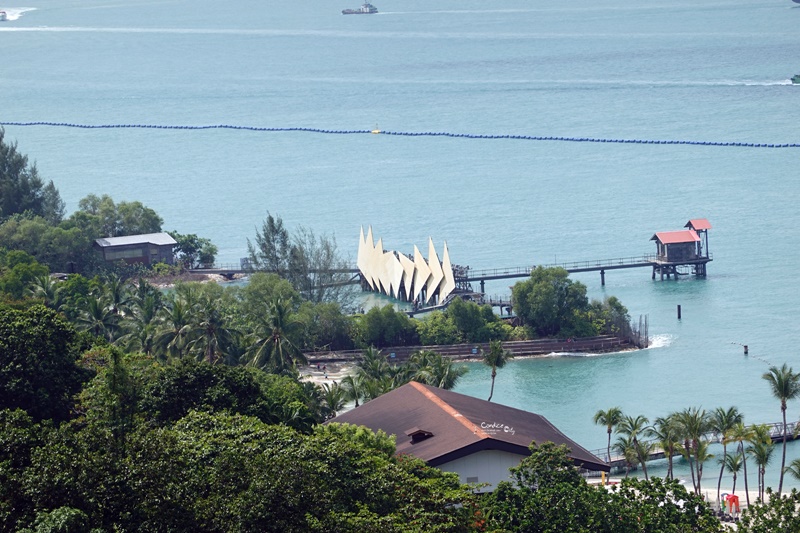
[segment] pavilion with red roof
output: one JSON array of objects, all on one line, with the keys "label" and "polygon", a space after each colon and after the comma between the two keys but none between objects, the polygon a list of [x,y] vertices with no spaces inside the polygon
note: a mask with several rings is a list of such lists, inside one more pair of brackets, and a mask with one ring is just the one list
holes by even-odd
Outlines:
[{"label": "pavilion with red roof", "polygon": [[683,230],[658,232],[650,239],[656,242],[657,251],[655,261],[653,261],[653,280],[657,272],[661,274],[661,279],[684,274],[681,268],[693,270],[696,276],[706,276],[706,264],[712,260],[708,250],[708,238],[707,231],[712,227],[707,219],[692,219],[685,225]]}]

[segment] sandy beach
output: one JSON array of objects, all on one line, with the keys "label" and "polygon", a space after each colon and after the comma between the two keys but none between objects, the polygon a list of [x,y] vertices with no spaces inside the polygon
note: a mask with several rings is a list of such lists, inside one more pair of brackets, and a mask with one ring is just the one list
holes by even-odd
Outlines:
[{"label": "sandy beach", "polygon": [[354,363],[348,362],[344,363],[334,362],[329,363],[323,363],[303,366],[299,369],[302,380],[312,382],[316,384],[321,385],[325,383],[330,384],[339,383],[345,377],[350,374],[355,366]]}]

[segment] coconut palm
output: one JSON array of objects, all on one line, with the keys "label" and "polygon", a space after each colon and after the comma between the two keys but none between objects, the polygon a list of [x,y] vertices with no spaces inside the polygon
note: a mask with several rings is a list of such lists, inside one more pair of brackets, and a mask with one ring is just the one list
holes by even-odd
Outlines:
[{"label": "coconut palm", "polygon": [[503,368],[505,365],[513,356],[511,352],[504,349],[501,341],[497,340],[490,341],[490,343],[488,351],[481,350],[482,360],[483,363],[491,368],[491,387],[488,401],[491,401],[493,394],[497,372],[497,368]]},{"label": "coconut palm", "polygon": [[[758,489],[759,498],[763,501],[764,497],[765,481],[765,471],[771,460],[774,449],[774,444],[771,437],[769,425],[764,424],[752,427],[751,445],[747,447],[746,452],[753,460],[757,467]],[[786,468],[788,472],[791,466]]]},{"label": "coconut palm", "polygon": [[800,481],[800,458],[792,460],[789,465],[785,469],[785,471],[797,480]]},{"label": "coconut palm", "polygon": [[648,457],[647,448],[639,443],[638,435],[647,435],[649,428],[649,420],[640,414],[635,417],[629,415],[623,416],[617,427],[617,431],[624,436],[629,437],[637,453],[639,462],[641,465],[646,480],[648,480],[648,476],[646,462]]},{"label": "coconut palm", "polygon": [[368,379],[381,379],[386,376],[391,374],[392,370],[387,358],[380,350],[371,346],[363,351],[357,363],[356,372]]},{"label": "coconut palm", "polygon": [[701,465],[698,461],[704,436],[710,431],[710,427],[709,418],[705,410],[694,407],[675,413],[675,419],[680,428],[679,432],[683,441],[683,447],[681,454],[686,458],[689,463],[694,489],[696,494],[700,495],[700,480],[702,476]]},{"label": "coconut palm", "polygon": [[112,343],[115,338],[116,334],[119,329],[119,323],[120,317],[112,311],[104,297],[89,296],[84,302],[85,307],[81,309],[76,318],[76,323],[78,328],[89,332],[97,336],[102,337]]},{"label": "coconut palm", "polygon": [[340,385],[336,383],[331,384],[327,383],[322,383],[322,398],[329,412],[328,419],[336,416],[337,412],[343,409],[347,400],[347,391]]},{"label": "coconut palm", "polygon": [[745,426],[742,422],[738,422],[730,431],[729,436],[729,442],[733,442],[737,443],[736,450],[742,458],[742,463],[746,496],[749,505],[749,486],[747,470],[747,463],[745,457],[745,452],[744,443],[753,440],[753,426]]},{"label": "coconut palm", "polygon": [[698,443],[698,445],[695,451],[695,462],[697,469],[698,486],[700,486],[704,470],[704,466],[706,462],[715,457],[715,455],[710,453],[710,442],[702,438]]},{"label": "coconut palm", "polygon": [[727,455],[727,446],[730,441],[730,433],[735,425],[743,422],[743,416],[736,407],[729,407],[727,410],[721,407],[717,407],[711,414],[711,424],[713,433],[720,439],[723,445],[723,458],[719,461],[721,465],[718,481],[717,502],[720,499],[721,485],[722,478],[725,466],[725,462]]},{"label": "coconut palm", "polygon": [[345,393],[346,400],[350,401],[354,401],[355,407],[359,407],[359,401],[364,398],[364,391],[365,379],[363,375],[357,373],[355,374],[350,374],[341,379],[340,383]]},{"label": "coconut palm", "polygon": [[249,365],[264,369],[268,368],[278,373],[296,369],[298,364],[307,364],[307,360],[299,347],[299,339],[306,325],[301,320],[292,315],[290,302],[277,297],[268,304],[267,313],[255,317],[256,322],[254,327],[255,339],[248,350]]},{"label": "coconut palm", "polygon": [[625,476],[627,479],[631,468],[637,464],[638,460],[638,451],[631,437],[626,435],[627,436],[619,436],[612,447],[623,459],[625,463]]},{"label": "coconut palm", "polygon": [[416,381],[447,390],[454,388],[457,382],[469,369],[463,364],[457,364],[451,359],[440,354],[430,351],[421,351],[412,355],[409,361],[409,365],[413,371],[413,375],[410,380]]},{"label": "coconut palm", "polygon": [[598,410],[593,417],[593,421],[595,424],[605,426],[607,430],[607,452],[606,461],[610,462],[611,438],[613,431],[623,418],[623,411],[618,407],[612,407],[606,410]]},{"label": "coconut palm", "polygon": [[191,319],[189,306],[180,298],[172,296],[159,313],[159,326],[154,339],[154,348],[157,355],[164,360],[175,358],[179,359],[185,355],[189,339],[189,334],[191,327]]},{"label": "coconut palm", "polygon": [[667,479],[673,479],[673,462],[674,456],[681,443],[680,434],[680,427],[675,419],[675,415],[672,414],[666,417],[660,417],[656,418],[653,425],[648,432],[648,436],[656,439],[668,460],[668,464]]},{"label": "coconut palm", "polygon": [[42,300],[43,304],[47,307],[55,310],[59,310],[63,302],[61,290],[61,283],[55,280],[48,274],[43,274],[34,277],[30,282],[25,292],[27,296]]},{"label": "coconut palm", "polygon": [[769,384],[773,396],[780,401],[781,407],[783,426],[783,441],[781,466],[778,490],[776,495],[780,496],[782,492],[786,454],[786,446],[788,434],[787,429],[786,416],[787,402],[800,396],[800,374],[794,372],[785,362],[780,369],[775,366],[770,367],[769,371],[762,376]]},{"label": "coconut palm", "polygon": [[239,334],[237,330],[230,326],[228,318],[218,309],[216,303],[207,298],[192,316],[192,321],[189,326],[188,336],[191,340],[186,344],[190,353],[194,353],[196,358],[214,364],[226,359]]},{"label": "coconut palm", "polygon": [[737,453],[732,454],[727,454],[718,461],[723,465],[723,468],[733,475],[733,480],[732,493],[735,493],[738,473],[741,470],[743,462],[742,456]]},{"label": "coconut palm", "polygon": [[131,301],[130,283],[118,277],[111,277],[105,281],[103,288],[103,293],[108,300],[111,311],[115,314],[124,314],[127,310],[128,306]]}]

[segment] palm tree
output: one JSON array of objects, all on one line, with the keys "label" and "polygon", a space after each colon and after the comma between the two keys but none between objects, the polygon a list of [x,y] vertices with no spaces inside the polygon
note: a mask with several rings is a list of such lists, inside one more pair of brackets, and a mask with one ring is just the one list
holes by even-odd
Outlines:
[{"label": "palm tree", "polygon": [[106,282],[103,288],[104,294],[108,300],[111,311],[115,314],[124,314],[127,310],[128,305],[131,300],[130,287],[127,281],[117,277],[110,277]]},{"label": "palm tree", "polygon": [[742,463],[744,478],[746,496],[749,506],[749,489],[747,469],[747,463],[745,457],[745,452],[744,443],[753,440],[753,426],[745,426],[742,422],[738,422],[730,431],[729,436],[729,442],[737,442],[737,452],[742,458]]},{"label": "palm tree", "polygon": [[78,328],[104,338],[110,342],[114,341],[115,335],[119,328],[119,316],[112,311],[110,307],[106,305],[106,300],[102,297],[94,297],[90,296],[85,301],[85,308],[81,310],[76,318]]},{"label": "palm tree", "polygon": [[800,481],[800,458],[794,460],[786,467],[785,471],[795,478],[795,479]]},{"label": "palm tree", "polygon": [[53,280],[49,274],[42,274],[33,278],[30,282],[26,290],[26,295],[42,300],[43,304],[47,307],[55,310],[59,310],[63,302],[61,290],[61,283]]},{"label": "palm tree", "polygon": [[503,368],[505,365],[513,356],[511,352],[504,349],[501,341],[497,340],[490,341],[490,343],[488,352],[481,350],[482,358],[482,362],[492,369],[491,376],[491,387],[488,401],[491,401],[492,397],[498,368]]},{"label": "palm tree", "polygon": [[673,459],[677,449],[680,445],[680,429],[679,425],[675,419],[674,413],[666,417],[660,417],[656,418],[653,425],[648,432],[648,436],[655,438],[667,457],[668,463],[667,479],[673,479]]},{"label": "palm tree", "polygon": [[345,392],[346,399],[349,401],[354,401],[355,407],[359,407],[359,400],[364,399],[364,388],[365,380],[363,375],[359,374],[349,374],[340,380],[340,383]]},{"label": "palm tree", "polygon": [[698,460],[700,455],[702,439],[710,430],[709,418],[705,410],[692,407],[679,412],[675,414],[675,419],[678,423],[680,428],[679,432],[683,440],[684,447],[681,453],[688,460],[692,476],[693,486],[696,494],[700,495],[700,481],[702,474],[701,467]]},{"label": "palm tree", "polygon": [[189,340],[188,338],[190,330],[191,318],[188,305],[180,298],[172,296],[166,306],[162,308],[159,314],[159,327],[154,340],[154,350],[164,360],[183,357]]},{"label": "palm tree", "polygon": [[742,466],[743,462],[742,456],[737,453],[733,454],[727,454],[722,458],[719,461],[727,471],[733,474],[733,480],[732,493],[735,493],[737,476]]},{"label": "palm tree", "polygon": [[306,325],[301,320],[292,315],[290,302],[277,297],[268,306],[267,314],[257,316],[254,331],[256,337],[248,349],[250,360],[249,364],[261,369],[269,368],[278,373],[296,369],[298,364],[307,364],[307,360],[299,347],[299,337]]},{"label": "palm tree", "polygon": [[347,391],[341,385],[334,383],[333,384],[323,383],[322,386],[322,398],[329,412],[328,418],[332,418],[336,416],[337,412],[343,409],[347,400]]},{"label": "palm tree", "polygon": [[192,339],[186,344],[189,351],[195,353],[197,359],[215,364],[228,354],[230,348],[234,345],[239,332],[228,325],[228,317],[224,316],[213,301],[206,299],[193,316],[193,321],[189,327],[188,337]]},{"label": "palm tree", "polygon": [[380,350],[371,346],[363,351],[361,356],[358,361],[356,372],[368,379],[380,379],[387,375],[391,374],[392,371],[387,358]]},{"label": "palm tree", "polygon": [[451,359],[435,352],[429,351],[420,351],[412,355],[408,363],[413,370],[413,374],[411,380],[416,381],[447,390],[454,388],[457,382],[468,370],[466,366],[461,364],[457,364]]},{"label": "palm tree", "polygon": [[786,411],[788,401],[797,398],[800,393],[800,374],[796,373],[785,363],[779,368],[773,366],[761,377],[769,383],[773,396],[780,401],[782,414],[783,426],[783,436],[782,457],[778,491],[777,492],[778,496],[781,496],[784,474],[786,452],[787,434]]},{"label": "palm tree", "polygon": [[702,439],[698,441],[698,445],[695,451],[695,464],[697,468],[697,473],[698,487],[701,486],[701,481],[705,463],[709,460],[714,458],[714,454],[709,453],[710,444],[708,440]]},{"label": "palm tree", "polygon": [[720,438],[723,445],[723,457],[720,461],[721,466],[718,480],[717,501],[720,499],[721,485],[722,478],[725,466],[725,462],[727,455],[727,444],[730,442],[729,435],[734,426],[743,421],[743,416],[736,407],[731,407],[727,409],[718,406],[711,414],[711,419],[712,431]]},{"label": "palm tree", "polygon": [[630,469],[638,462],[638,450],[630,436],[619,436],[613,446],[614,450],[621,456],[622,456],[625,464],[626,471],[625,476],[627,479]]},{"label": "palm tree", "polygon": [[646,481],[648,477],[646,462],[648,458],[647,447],[640,445],[638,438],[639,434],[647,435],[649,428],[648,424],[649,420],[645,417],[641,415],[634,417],[629,415],[623,417],[617,427],[617,431],[623,435],[630,438],[638,456],[639,463],[641,464]]},{"label": "palm tree", "polygon": [[[748,455],[752,457],[757,467],[758,473],[758,493],[759,497],[763,502],[764,496],[765,474],[766,468],[770,463],[774,449],[774,444],[771,437],[769,426],[765,424],[752,427],[752,437],[750,440],[751,444],[746,450]],[[785,470],[790,471],[791,465]]]},{"label": "palm tree", "polygon": [[606,426],[607,432],[607,452],[606,461],[610,463],[611,459],[610,453],[611,447],[611,437],[613,431],[623,418],[623,414],[620,408],[615,406],[605,410],[598,410],[593,417],[593,422],[598,425]]}]

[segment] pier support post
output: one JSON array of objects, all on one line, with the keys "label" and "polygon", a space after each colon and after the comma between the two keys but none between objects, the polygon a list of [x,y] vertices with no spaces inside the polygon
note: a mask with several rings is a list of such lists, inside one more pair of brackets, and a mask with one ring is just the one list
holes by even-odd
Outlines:
[{"label": "pier support post", "polygon": [[677,306],[677,317],[679,321],[681,318],[681,306],[679,303]]},{"label": "pier support post", "polygon": [[485,280],[481,279],[480,282],[481,293],[485,293]]},{"label": "pier support post", "polygon": [[604,269],[602,269],[600,270],[601,278],[601,286],[605,286],[605,273]]}]

